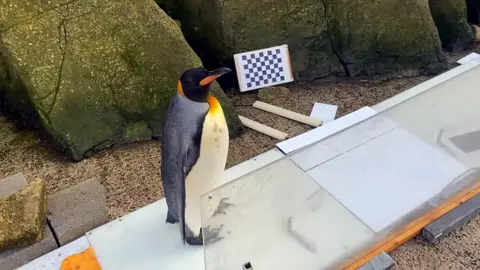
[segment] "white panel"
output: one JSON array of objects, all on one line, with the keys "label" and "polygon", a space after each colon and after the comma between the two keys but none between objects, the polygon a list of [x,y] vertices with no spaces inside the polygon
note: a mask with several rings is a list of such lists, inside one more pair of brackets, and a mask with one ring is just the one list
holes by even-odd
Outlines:
[{"label": "white panel", "polygon": [[429,145],[416,138],[401,128],[396,128],[350,151],[316,167],[307,173],[354,214],[376,232],[380,232],[437,194],[458,176],[469,169],[440,150]]},{"label": "white panel", "polygon": [[291,159],[300,167],[305,171],[309,170],[354,148],[397,127],[398,125],[387,119],[377,115],[358,124],[348,128],[336,134],[291,155]]},{"label": "white panel", "polygon": [[368,107],[363,107],[363,108],[341,117],[331,122],[325,124],[319,127],[297,136],[282,142],[278,143],[277,146],[281,151],[287,154],[291,153],[301,148],[312,144],[344,129],[362,121],[376,114],[376,111]]},{"label": "white panel", "polygon": [[16,269],[19,270],[60,270],[61,266],[64,259],[72,255],[82,252],[91,246],[90,245],[86,237],[84,236],[80,238],[46,254]]},{"label": "white panel", "polygon": [[121,218],[106,224],[87,233],[87,237],[91,245],[95,251],[102,268],[106,270],[148,270],[157,269],[180,270],[204,270],[204,255],[202,246],[198,246],[182,245],[178,224],[174,225],[167,225],[165,221],[167,210],[165,199],[156,202],[131,213]]}]

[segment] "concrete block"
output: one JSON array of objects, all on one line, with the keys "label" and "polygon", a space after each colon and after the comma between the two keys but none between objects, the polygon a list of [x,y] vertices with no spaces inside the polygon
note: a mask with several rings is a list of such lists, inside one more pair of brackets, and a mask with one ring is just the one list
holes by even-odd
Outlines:
[{"label": "concrete block", "polygon": [[449,212],[433,222],[427,226],[422,230],[422,237],[427,241],[431,243],[436,243],[440,239],[447,235],[454,230],[462,226],[473,218],[480,213],[480,194],[479,194]]},{"label": "concrete block", "polygon": [[54,250],[58,247],[55,240],[53,235],[48,226],[46,224],[45,229],[44,238],[40,241],[32,245],[25,248],[21,248],[11,249],[4,252],[0,253],[0,269],[5,270],[12,270],[25,264],[50,252]]},{"label": "concrete block", "polygon": [[[45,224],[45,230],[43,239],[36,243],[27,247],[10,249],[0,253],[0,269],[5,270],[11,270],[39,257],[57,248],[58,247],[54,238],[53,234],[47,224]],[[8,197],[28,185],[27,181],[22,173],[18,173],[0,180],[0,198]]]},{"label": "concrete block", "polygon": [[91,179],[80,183],[74,186],[54,194],[49,197],[48,202],[48,207],[49,211],[48,218],[55,234],[59,242],[62,246],[82,236],[87,232],[107,222],[108,218],[104,188],[97,180]]},{"label": "concrete block", "polygon": [[392,269],[394,265],[394,260],[386,253],[384,252],[379,255],[366,264],[357,269],[360,270],[388,270]]},{"label": "concrete block", "polygon": [[9,176],[0,180],[0,198],[4,198],[8,197],[16,192],[21,189],[27,186],[27,181],[23,174],[24,173],[17,173],[17,174]]},{"label": "concrete block", "polygon": [[47,210],[47,199],[45,183],[42,179],[37,179],[29,183],[29,185],[6,198],[0,198],[0,252],[15,248],[19,248],[29,246],[41,240],[44,235]]}]

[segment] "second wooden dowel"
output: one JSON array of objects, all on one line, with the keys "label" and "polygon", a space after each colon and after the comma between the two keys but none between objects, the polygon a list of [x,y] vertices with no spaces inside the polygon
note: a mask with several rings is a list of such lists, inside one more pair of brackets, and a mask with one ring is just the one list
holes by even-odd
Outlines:
[{"label": "second wooden dowel", "polygon": [[288,134],[285,133],[260,123],[247,118],[243,116],[239,115],[239,117],[243,125],[249,128],[257,131],[266,135],[270,136],[279,140],[284,140],[287,138]]},{"label": "second wooden dowel", "polygon": [[256,101],[253,105],[253,107],[284,117],[293,120],[316,127],[320,126],[322,124],[322,120],[298,113],[279,107],[266,103],[260,101]]}]

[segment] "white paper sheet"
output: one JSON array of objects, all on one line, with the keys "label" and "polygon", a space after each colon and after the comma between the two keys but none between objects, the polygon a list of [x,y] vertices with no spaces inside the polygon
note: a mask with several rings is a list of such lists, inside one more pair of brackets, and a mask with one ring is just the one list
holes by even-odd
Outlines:
[{"label": "white paper sheet", "polygon": [[310,117],[319,119],[323,121],[323,124],[330,122],[334,120],[337,112],[338,106],[329,104],[321,103],[315,103],[313,107],[311,112]]}]

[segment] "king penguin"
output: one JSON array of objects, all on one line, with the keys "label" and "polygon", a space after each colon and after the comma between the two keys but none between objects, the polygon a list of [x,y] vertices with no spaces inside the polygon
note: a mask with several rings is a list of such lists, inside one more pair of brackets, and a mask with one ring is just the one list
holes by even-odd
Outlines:
[{"label": "king penguin", "polygon": [[225,169],[229,145],[229,132],[223,110],[218,100],[210,94],[210,85],[219,77],[232,70],[225,68],[221,68],[213,71],[209,71],[203,68],[194,68],[184,72],[178,81],[176,93],[170,102],[167,112],[164,127],[161,146],[162,150],[161,171],[164,192],[168,208],[166,222],[172,224],[179,223],[182,242],[192,245],[203,245],[203,240],[201,214],[200,197],[204,194],[221,185],[223,173]]}]

